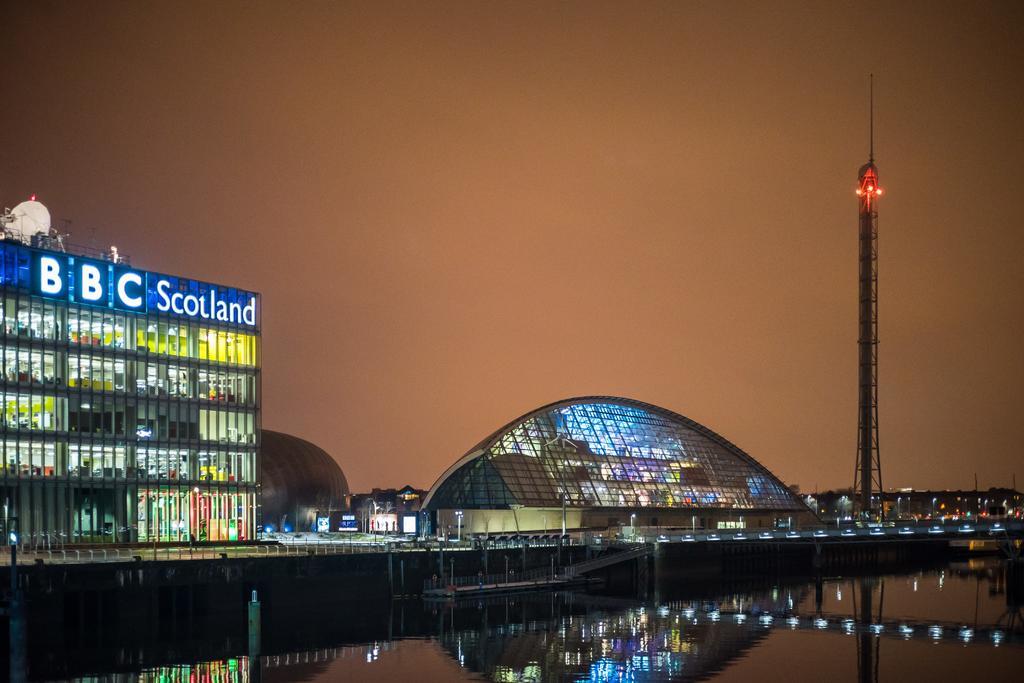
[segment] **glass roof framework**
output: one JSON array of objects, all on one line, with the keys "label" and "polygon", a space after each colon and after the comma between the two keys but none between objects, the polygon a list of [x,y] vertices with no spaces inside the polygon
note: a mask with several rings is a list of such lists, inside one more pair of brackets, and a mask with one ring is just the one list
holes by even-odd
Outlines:
[{"label": "glass roof framework", "polygon": [[657,407],[630,400],[628,399],[573,399],[542,408],[498,432],[470,453],[478,453],[439,481],[425,503],[431,509],[533,507],[559,507],[564,490],[568,507],[769,509],[774,510],[804,510],[805,505],[763,466],[730,442],[691,420]]}]

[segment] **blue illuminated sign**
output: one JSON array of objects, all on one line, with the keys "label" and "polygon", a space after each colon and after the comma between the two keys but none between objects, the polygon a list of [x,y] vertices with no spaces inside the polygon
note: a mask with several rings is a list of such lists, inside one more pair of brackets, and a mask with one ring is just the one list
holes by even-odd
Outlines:
[{"label": "blue illuminated sign", "polygon": [[257,323],[256,296],[251,293],[135,269],[122,265],[79,257],[42,252],[32,252],[31,265],[31,289],[37,295],[68,300],[77,303],[135,312],[146,312],[153,310],[167,314],[254,327]]}]

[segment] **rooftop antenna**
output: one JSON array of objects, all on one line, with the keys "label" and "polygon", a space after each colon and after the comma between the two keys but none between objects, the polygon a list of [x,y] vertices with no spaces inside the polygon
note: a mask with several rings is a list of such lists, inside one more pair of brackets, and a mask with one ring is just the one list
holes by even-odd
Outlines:
[{"label": "rooftop antenna", "polygon": [[873,154],[873,74],[869,74],[869,163],[873,163],[874,159]]}]

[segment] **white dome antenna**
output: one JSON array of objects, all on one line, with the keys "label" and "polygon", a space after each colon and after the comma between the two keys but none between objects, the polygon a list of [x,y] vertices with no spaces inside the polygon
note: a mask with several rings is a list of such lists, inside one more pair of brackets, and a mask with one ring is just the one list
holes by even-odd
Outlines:
[{"label": "white dome antenna", "polygon": [[35,200],[35,194],[30,200],[19,203],[2,217],[2,227],[6,236],[25,243],[30,242],[33,236],[41,233],[49,236],[51,225],[51,216],[49,211],[42,203]]}]

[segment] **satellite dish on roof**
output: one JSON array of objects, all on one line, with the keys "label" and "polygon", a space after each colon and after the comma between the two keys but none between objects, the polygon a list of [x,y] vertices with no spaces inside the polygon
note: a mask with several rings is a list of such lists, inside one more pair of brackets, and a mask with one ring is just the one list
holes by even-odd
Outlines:
[{"label": "satellite dish on roof", "polygon": [[18,204],[4,217],[3,228],[8,236],[28,242],[33,235],[40,233],[49,234],[51,223],[50,211],[42,203],[32,199]]}]

